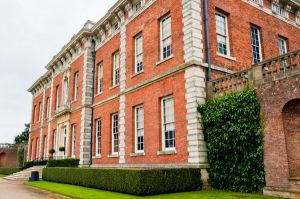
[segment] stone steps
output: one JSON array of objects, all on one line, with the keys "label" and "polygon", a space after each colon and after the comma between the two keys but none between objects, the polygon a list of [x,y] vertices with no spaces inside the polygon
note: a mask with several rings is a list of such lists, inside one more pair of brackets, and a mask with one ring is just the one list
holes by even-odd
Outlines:
[{"label": "stone steps", "polygon": [[29,168],[25,170],[15,173],[4,178],[4,179],[14,181],[28,181],[32,171],[38,171],[39,173],[39,177],[42,178],[42,170],[46,167],[44,166],[36,166]]}]

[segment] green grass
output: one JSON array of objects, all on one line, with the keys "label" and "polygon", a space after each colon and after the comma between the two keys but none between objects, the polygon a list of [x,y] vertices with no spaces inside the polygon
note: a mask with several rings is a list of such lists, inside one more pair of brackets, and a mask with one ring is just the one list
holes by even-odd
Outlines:
[{"label": "green grass", "polygon": [[0,178],[2,178],[6,176],[8,175],[6,175],[0,174]]},{"label": "green grass", "polygon": [[29,182],[25,183],[26,185],[46,190],[52,192],[64,195],[70,197],[80,199],[139,199],[143,198],[148,199],[276,199],[273,197],[269,197],[260,195],[237,193],[233,192],[217,191],[201,191],[180,193],[168,194],[155,196],[141,197],[134,196],[130,195],[111,192],[88,188],[78,186],[63,184],[44,181],[39,181],[37,182]]}]

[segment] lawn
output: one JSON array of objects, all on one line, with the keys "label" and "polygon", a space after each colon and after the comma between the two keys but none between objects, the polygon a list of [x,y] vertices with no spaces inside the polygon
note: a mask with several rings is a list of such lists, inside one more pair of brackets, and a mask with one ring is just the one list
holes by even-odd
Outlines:
[{"label": "lawn", "polygon": [[160,195],[156,196],[140,197],[130,195],[111,192],[94,189],[71,185],[42,181],[36,182],[29,182],[25,183],[26,185],[46,190],[57,193],[74,198],[81,199],[139,199],[143,198],[148,199],[184,199],[182,198],[191,199],[276,199],[273,197],[269,197],[260,195],[248,194],[237,193],[233,192],[217,191],[200,191],[180,193]]},{"label": "lawn", "polygon": [[6,176],[7,175],[0,174],[0,178],[2,178]]}]

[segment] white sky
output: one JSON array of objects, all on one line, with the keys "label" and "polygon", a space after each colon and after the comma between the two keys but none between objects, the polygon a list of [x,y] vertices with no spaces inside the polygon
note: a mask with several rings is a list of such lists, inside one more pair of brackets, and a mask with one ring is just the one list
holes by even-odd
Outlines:
[{"label": "white sky", "polygon": [[106,14],[108,10],[117,0],[20,0],[0,0],[0,97],[0,143],[7,142],[12,143],[15,136],[24,130],[24,123],[29,122],[31,114],[31,105],[32,95],[26,91],[46,70],[44,68],[51,59],[71,38],[74,34],[78,32],[87,20],[97,21]]}]

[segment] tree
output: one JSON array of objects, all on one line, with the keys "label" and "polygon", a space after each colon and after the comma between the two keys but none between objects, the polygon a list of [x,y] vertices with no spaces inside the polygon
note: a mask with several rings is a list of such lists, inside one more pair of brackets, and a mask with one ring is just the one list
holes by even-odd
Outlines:
[{"label": "tree", "polygon": [[17,144],[20,144],[28,141],[29,139],[29,133],[30,125],[29,123],[25,123],[25,128],[22,133],[16,136],[14,141],[16,145]]}]

